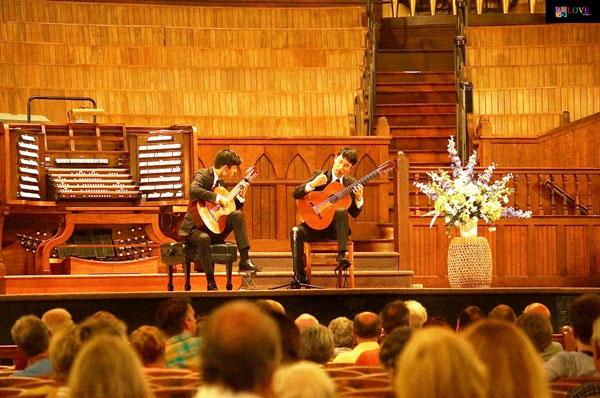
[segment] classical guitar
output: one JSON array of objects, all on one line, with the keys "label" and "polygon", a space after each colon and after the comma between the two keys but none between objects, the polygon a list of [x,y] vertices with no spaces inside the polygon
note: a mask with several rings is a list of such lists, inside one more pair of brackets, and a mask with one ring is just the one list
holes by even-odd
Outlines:
[{"label": "classical guitar", "polygon": [[226,207],[222,207],[221,205],[205,201],[199,200],[191,202],[189,206],[193,222],[198,227],[206,226],[212,232],[218,234],[223,232],[225,228],[227,216],[231,213],[236,210],[235,198],[240,192],[244,183],[248,183],[256,177],[258,173],[255,166],[251,166],[246,171],[246,175],[229,193],[226,188],[219,186],[214,188],[214,192],[229,199],[231,203]]},{"label": "classical guitar", "polygon": [[345,188],[341,183],[334,182],[330,183],[321,191],[313,191],[308,193],[297,201],[298,210],[304,222],[310,227],[316,230],[320,230],[324,229],[330,225],[333,219],[335,212],[338,208],[343,208],[348,209],[353,201],[349,195],[358,184],[362,185],[379,175],[387,173],[395,167],[395,162],[391,159],[382,164],[375,170]]}]

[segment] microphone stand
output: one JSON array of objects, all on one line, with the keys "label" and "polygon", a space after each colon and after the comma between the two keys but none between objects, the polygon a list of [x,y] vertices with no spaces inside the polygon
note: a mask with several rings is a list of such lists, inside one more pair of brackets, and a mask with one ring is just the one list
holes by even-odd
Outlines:
[{"label": "microphone stand", "polygon": [[292,289],[299,289],[303,288],[310,289],[324,289],[324,287],[319,286],[301,282],[300,281],[296,273],[297,245],[297,239],[298,227],[294,226],[292,229],[292,255],[294,274],[292,281],[290,283],[270,288],[269,290],[274,290],[283,288]]}]

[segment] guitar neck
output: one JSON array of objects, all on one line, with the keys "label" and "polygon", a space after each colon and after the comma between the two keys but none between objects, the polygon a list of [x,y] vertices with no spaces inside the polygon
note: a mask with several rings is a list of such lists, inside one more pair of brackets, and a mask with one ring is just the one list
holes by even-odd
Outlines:
[{"label": "guitar neck", "polygon": [[242,185],[242,181],[243,182],[247,180],[245,178],[237,184],[226,196],[228,200],[232,200],[238,195],[241,190]]},{"label": "guitar neck", "polygon": [[367,182],[380,175],[380,170],[376,169],[353,183],[342,190],[331,196],[330,199],[333,202],[337,201],[350,194],[357,185],[363,185]]}]

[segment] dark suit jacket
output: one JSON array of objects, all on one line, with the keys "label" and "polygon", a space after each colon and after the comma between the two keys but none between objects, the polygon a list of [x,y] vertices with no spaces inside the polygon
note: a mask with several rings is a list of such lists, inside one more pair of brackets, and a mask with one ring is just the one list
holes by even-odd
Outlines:
[{"label": "dark suit jacket", "polygon": [[[323,191],[328,184],[332,181],[332,169],[325,171],[319,170],[315,171],[309,179],[302,184],[296,187],[293,193],[293,197],[298,200],[308,193],[305,189],[307,183],[311,182],[313,180],[322,173],[326,174],[327,180],[327,184],[317,187],[311,192],[318,191]],[[352,204],[348,209],[348,213],[355,218],[359,215],[362,209],[356,206],[356,200],[355,195],[352,191],[350,195],[352,199]],[[356,181],[356,179],[348,175],[344,175],[343,180],[343,185],[346,187],[350,185]]]},{"label": "dark suit jacket", "polygon": [[[190,202],[201,200],[206,202],[217,203],[217,194],[211,190],[215,176],[214,168],[212,167],[200,169],[194,174],[193,180],[190,186]],[[192,220],[189,208],[180,227],[179,232],[179,236],[187,236],[195,226]],[[225,187],[224,183],[220,178],[217,182],[217,186]],[[241,208],[243,204],[236,199],[236,207],[237,209]]]}]

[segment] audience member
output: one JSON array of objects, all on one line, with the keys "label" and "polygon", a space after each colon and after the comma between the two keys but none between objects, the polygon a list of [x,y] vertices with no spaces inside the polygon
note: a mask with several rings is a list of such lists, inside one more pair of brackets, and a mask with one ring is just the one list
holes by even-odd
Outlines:
[{"label": "audience member", "polygon": [[529,313],[523,313],[517,320],[517,324],[526,334],[530,339],[544,361],[549,360],[554,355],[563,351],[562,344],[552,341],[552,327],[549,320],[539,313],[533,312]]},{"label": "audience member", "polygon": [[[596,381],[582,384],[568,393],[567,398],[579,398],[596,397],[600,396],[600,382]],[[593,334],[591,340],[591,344],[593,352],[594,364],[597,371],[597,374],[600,373],[600,317],[593,323]]]},{"label": "audience member", "polygon": [[113,316],[98,316],[92,315],[78,325],[78,331],[80,335],[80,339],[83,341],[87,341],[96,336],[103,335],[108,335],[122,338],[126,340],[127,338],[127,325],[119,319]]},{"label": "audience member", "polygon": [[452,328],[446,319],[442,317],[436,316],[431,317],[431,315],[425,323],[424,323],[422,327],[428,327],[435,326],[447,328],[451,330],[452,330]]},{"label": "audience member", "polygon": [[132,332],[129,340],[131,345],[138,355],[144,368],[165,368],[166,366],[165,352],[166,348],[166,339],[163,333],[157,327],[146,325],[144,325]]},{"label": "audience member", "polygon": [[300,315],[294,321],[298,328],[301,333],[304,328],[311,326],[314,326],[319,324],[319,322],[316,317],[312,315],[307,313],[304,313]]},{"label": "audience member", "polygon": [[60,331],[73,325],[72,316],[66,309],[62,308],[56,308],[48,310],[44,313],[41,319],[46,325],[48,329],[50,336],[54,336]]},{"label": "audience member", "polygon": [[281,365],[290,364],[300,360],[299,349],[300,351],[300,331],[292,319],[286,314],[270,309],[267,313],[276,322],[281,338]]},{"label": "audience member", "polygon": [[37,377],[50,375],[52,372],[52,363],[48,353],[49,341],[49,335],[47,327],[41,319],[34,315],[27,315],[19,318],[15,323],[11,329],[11,335],[14,342],[23,353],[27,359],[27,365],[25,369],[13,373],[12,377]]},{"label": "audience member", "polygon": [[352,351],[339,354],[333,361],[336,363],[355,363],[358,357],[362,352],[378,348],[378,340],[381,334],[381,322],[378,315],[371,312],[363,312],[354,316],[353,329],[353,334],[356,340],[357,344]]},{"label": "audience member", "polygon": [[595,374],[596,370],[592,356],[593,354],[590,340],[593,333],[593,324],[600,314],[600,296],[593,294],[586,294],[573,301],[569,309],[569,316],[573,329],[573,333],[576,343],[578,351],[566,351],[558,353],[545,363],[544,366],[547,376],[550,381],[563,377],[589,376]]},{"label": "audience member", "polygon": [[201,349],[202,363],[202,372],[205,383],[199,389],[196,398],[232,397],[269,397],[272,386],[273,375],[279,364],[281,354],[280,337],[275,321],[253,304],[248,302],[240,301],[233,301],[225,304],[210,314],[207,320]]},{"label": "audience member", "polygon": [[334,338],[335,350],[334,348],[333,358],[337,357],[340,353],[345,352],[351,351],[355,343],[355,339],[353,333],[353,322],[346,317],[337,317],[330,322],[328,326],[332,333]]},{"label": "audience member", "polygon": [[503,304],[499,304],[492,309],[488,314],[488,319],[501,320],[513,323],[516,323],[517,317],[514,311],[510,306]]},{"label": "audience member", "polygon": [[333,357],[334,345],[333,335],[329,329],[323,325],[315,325],[303,329],[300,335],[300,348],[299,353],[301,359],[322,364],[327,362]]},{"label": "audience member", "polygon": [[147,380],[142,371],[141,364],[135,353],[125,340],[119,337],[105,335],[95,337],[83,345],[75,360],[69,379],[70,392],[72,397],[98,398],[151,398],[152,394]]},{"label": "audience member", "polygon": [[335,398],[335,384],[325,371],[317,365],[309,362],[302,362],[278,369],[275,374],[273,384],[273,390],[275,398]]},{"label": "audience member", "polygon": [[451,331],[441,328],[431,327],[414,333],[399,357],[397,364],[395,377],[393,383],[397,398],[487,398],[489,379],[485,365],[479,359],[470,345]]},{"label": "audience member", "polygon": [[285,309],[282,304],[277,301],[270,299],[260,299],[255,302],[256,305],[265,310],[270,310],[284,314],[285,314]]},{"label": "audience member", "polygon": [[409,300],[405,302],[405,303],[408,308],[410,312],[410,319],[409,321],[410,327],[417,328],[421,328],[423,324],[427,321],[427,317],[428,317],[426,309],[422,304],[414,300]]},{"label": "audience member", "polygon": [[468,328],[468,327],[473,324],[486,318],[483,312],[480,307],[476,306],[468,306],[460,313],[457,322],[456,331],[457,333],[462,332]]},{"label": "audience member", "polygon": [[515,324],[500,320],[485,320],[475,324],[466,331],[463,336],[472,346],[480,358],[487,366],[490,376],[490,383],[489,398],[551,398],[550,389],[542,367],[542,362],[528,338]]},{"label": "audience member", "polygon": [[78,326],[72,326],[62,330],[52,337],[50,342],[49,353],[52,360],[53,375],[53,379],[57,381],[59,385],[63,385],[67,383],[72,366],[76,356],[80,350],[82,343]]},{"label": "audience member", "polygon": [[405,346],[411,337],[415,329],[407,326],[394,329],[390,334],[384,336],[379,352],[379,361],[381,366],[393,377],[395,373],[396,365],[399,356],[402,352]]},{"label": "audience member", "polygon": [[200,339],[195,337],[196,329],[196,323],[194,310],[190,302],[189,298],[171,298],[162,303],[159,307],[157,314],[157,319],[158,327],[167,335],[168,339],[166,345],[165,355],[167,368],[182,368],[197,371],[200,369]]},{"label": "audience member", "polygon": [[538,302],[534,302],[525,307],[525,308],[522,313],[537,313],[541,315],[549,321],[551,321],[551,314],[548,308],[543,304]]},{"label": "audience member", "polygon": [[395,329],[399,327],[409,326],[411,314],[409,309],[406,303],[400,300],[395,300],[385,305],[379,314],[384,334],[389,334]]}]

